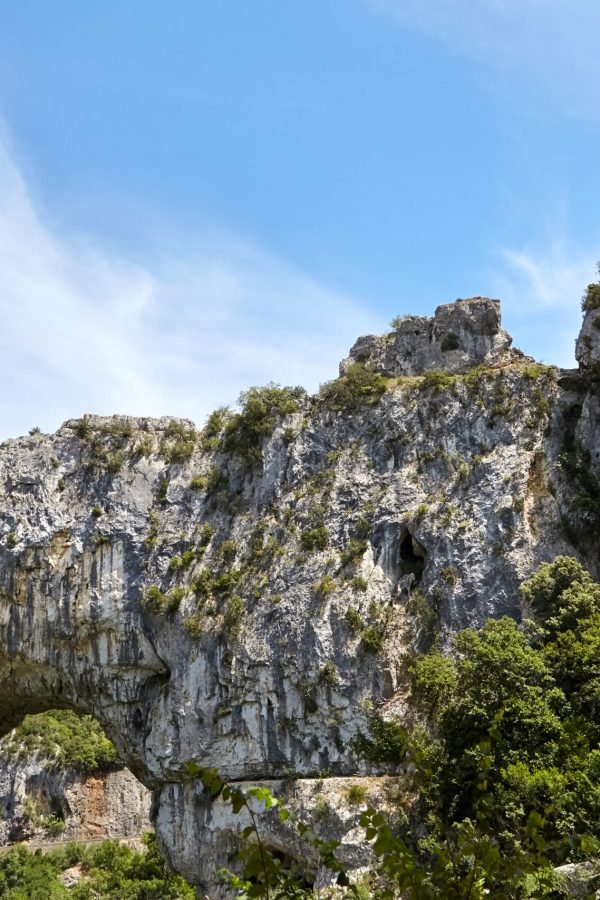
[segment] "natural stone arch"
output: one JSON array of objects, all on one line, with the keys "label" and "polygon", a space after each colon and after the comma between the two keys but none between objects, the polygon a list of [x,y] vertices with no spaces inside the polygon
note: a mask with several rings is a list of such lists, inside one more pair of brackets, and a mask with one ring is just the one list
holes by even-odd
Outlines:
[{"label": "natural stone arch", "polygon": [[114,743],[125,765],[144,778],[144,738],[152,712],[168,675],[168,670],[153,648],[138,602],[128,602],[125,571],[129,564],[127,547],[121,542],[80,548],[61,533],[51,540],[49,546],[27,549],[12,570],[0,569],[0,736],[14,728],[26,714],[43,712],[53,708],[67,708],[94,716]]}]

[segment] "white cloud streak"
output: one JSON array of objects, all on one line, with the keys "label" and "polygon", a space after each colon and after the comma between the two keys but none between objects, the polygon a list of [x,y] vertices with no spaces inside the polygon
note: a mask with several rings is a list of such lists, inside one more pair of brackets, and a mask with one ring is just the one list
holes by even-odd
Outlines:
[{"label": "white cloud streak", "polygon": [[596,253],[568,246],[563,240],[546,247],[522,250],[502,250],[499,255],[500,264],[491,277],[494,292],[503,299],[503,324],[514,337],[516,346],[543,361],[569,368],[575,366],[574,343],[581,326],[581,298],[586,285],[596,279]]},{"label": "white cloud streak", "polygon": [[34,424],[51,431],[66,418],[84,413],[188,416],[198,422],[216,405],[234,402],[239,392],[250,385],[274,381],[304,385],[310,389],[336,374],[336,364],[359,334],[382,327],[356,300],[323,286],[248,242],[229,237],[188,239],[183,255],[170,254],[141,265],[113,255],[86,237],[60,234],[36,209],[22,175],[5,142],[0,142],[0,374],[3,386],[0,423],[0,439],[22,433]]},{"label": "white cloud streak", "polygon": [[502,83],[501,90],[508,90],[512,102],[522,104],[543,97],[545,103],[567,115],[577,115],[597,121],[600,116],[598,101],[600,89],[600,56],[597,49],[597,36],[600,30],[600,4],[595,0],[365,0],[371,8],[394,16],[401,25],[429,34],[463,55],[481,63],[490,74],[500,74]]}]

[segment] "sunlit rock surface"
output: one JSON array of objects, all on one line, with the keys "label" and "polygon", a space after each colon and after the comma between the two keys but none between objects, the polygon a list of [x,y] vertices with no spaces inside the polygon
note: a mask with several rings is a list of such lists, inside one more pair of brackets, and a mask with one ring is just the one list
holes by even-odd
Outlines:
[{"label": "sunlit rock surface", "polygon": [[352,739],[365,730],[369,707],[402,713],[406,692],[403,656],[409,647],[423,648],[437,631],[445,643],[455,630],[504,614],[520,617],[518,584],[541,561],[562,553],[576,556],[598,577],[598,525],[593,488],[600,475],[597,386],[583,360],[581,372],[538,366],[510,347],[510,337],[500,328],[499,302],[479,298],[439,307],[434,318],[411,317],[385,338],[360,338],[341,371],[358,361],[389,377],[386,390],[377,404],[335,413],[317,397],[301,399],[295,412],[275,418],[251,460],[178,419],[90,418],[65,423],[54,436],[34,434],[0,446],[0,728],[5,733],[27,713],[64,705],[96,716],[127,765],[153,793],[158,839],[175,868],[217,898],[213,868],[226,862],[238,822],[211,804],[185,765],[215,766],[228,780],[276,779],[293,775],[309,794],[320,774],[322,781],[381,775],[356,758]]}]

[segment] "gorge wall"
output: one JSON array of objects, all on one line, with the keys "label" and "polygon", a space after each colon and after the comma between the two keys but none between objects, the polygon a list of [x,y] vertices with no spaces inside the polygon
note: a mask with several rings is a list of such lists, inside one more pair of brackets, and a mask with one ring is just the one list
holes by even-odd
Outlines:
[{"label": "gorge wall", "polygon": [[[500,328],[499,302],[476,297],[439,307],[433,318],[405,317],[389,336],[361,338],[341,366],[341,378],[312,398],[299,391],[248,392],[241,413],[215,413],[201,433],[184,420],[89,416],[66,423],[52,436],[33,433],[0,445],[0,733],[7,733],[26,713],[65,707],[94,715],[118,749],[121,759],[154,794],[153,816],[160,845],[175,868],[214,897],[227,894],[215,885],[215,871],[235,846],[238,823],[219,802],[212,804],[189,764],[217,767],[224,778],[237,781],[294,779],[296,796],[305,816],[321,795],[335,812],[335,827],[351,862],[363,859],[355,809],[343,799],[360,778],[372,794],[389,784],[389,774],[369,768],[354,752],[353,738],[366,731],[369,709],[402,714],[405,700],[405,652],[426,645],[437,632],[445,643],[457,629],[505,614],[522,617],[517,586],[538,564],[559,554],[575,555],[598,578],[600,446],[599,331],[588,311],[578,346],[578,371],[539,365],[512,348],[510,337]],[[293,854],[294,843],[282,824],[267,836],[271,844]]]}]

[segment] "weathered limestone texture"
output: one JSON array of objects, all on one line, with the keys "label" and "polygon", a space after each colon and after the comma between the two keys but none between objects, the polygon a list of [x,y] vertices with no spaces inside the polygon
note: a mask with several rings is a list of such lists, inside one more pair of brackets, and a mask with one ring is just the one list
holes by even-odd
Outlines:
[{"label": "weathered limestone texture", "polygon": [[[128,770],[122,769],[89,775],[52,769],[47,760],[33,756],[25,760],[9,760],[0,762],[0,846],[23,840],[33,846],[57,840],[91,841],[137,837],[151,829],[150,817],[151,794]],[[64,830],[58,833],[48,829],[47,822],[64,821]]]},{"label": "weathered limestone texture", "polygon": [[199,434],[182,420],[87,417],[66,423],[52,436],[33,434],[0,446],[0,732],[10,730],[25,713],[66,706],[94,715],[118,748],[123,761],[153,793],[157,838],[174,867],[214,897],[227,895],[214,885],[214,867],[226,861],[238,822],[212,806],[185,763],[217,767],[224,778],[239,780],[294,778],[312,788],[320,772],[325,791],[329,779],[384,776],[357,759],[352,740],[367,729],[367,709],[402,713],[406,691],[402,656],[410,645],[423,648],[436,630],[445,643],[456,630],[504,614],[520,617],[518,584],[540,562],[561,553],[575,555],[599,577],[597,484],[600,474],[598,392],[582,360],[582,372],[539,366],[510,347],[510,338],[500,327],[499,301],[477,298],[439,307],[433,318],[407,318],[391,336],[359,339],[341,370],[360,362],[388,377],[387,388],[378,403],[334,411],[319,397],[301,397],[286,414],[265,419],[259,446],[248,448],[230,416]]},{"label": "weathered limestone texture", "polygon": [[576,343],[576,358],[580,367],[586,374],[600,378],[600,309],[590,309],[585,313],[582,328]]},{"label": "weathered limestone texture", "polygon": [[472,298],[438,306],[433,318],[409,315],[402,318],[394,332],[383,336],[367,336],[359,338],[351,350],[349,358],[340,363],[340,371],[343,375],[352,363],[360,362],[390,377],[418,375],[428,370],[439,369],[454,373],[463,373],[477,365],[498,366],[525,359],[520,351],[511,349],[512,338],[500,325],[500,301],[484,298]]}]

